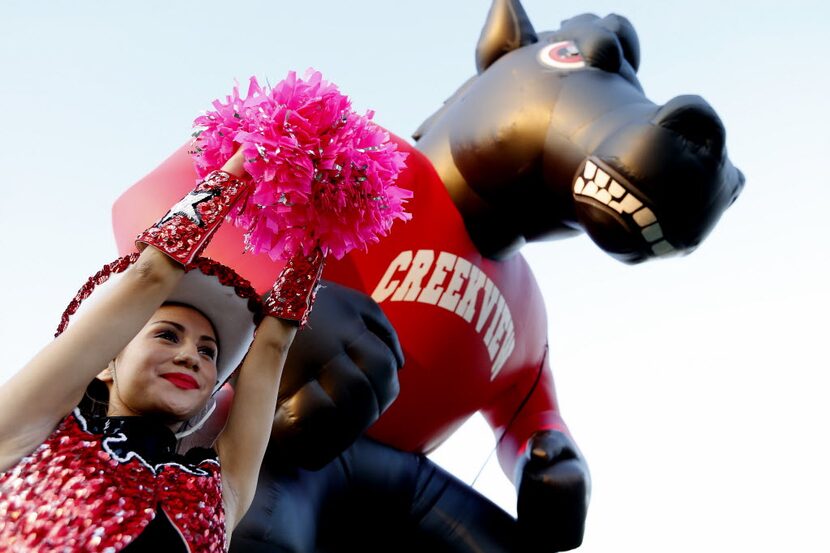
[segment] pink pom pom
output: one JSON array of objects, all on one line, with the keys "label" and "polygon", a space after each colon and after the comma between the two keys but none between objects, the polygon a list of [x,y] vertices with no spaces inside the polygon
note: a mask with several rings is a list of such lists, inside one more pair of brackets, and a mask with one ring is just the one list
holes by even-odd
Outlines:
[{"label": "pink pom pom", "polygon": [[404,211],[404,204],[413,193],[394,185],[407,154],[399,151],[387,132],[371,121],[373,114],[359,115],[352,111],[349,99],[340,93],[336,86],[323,80],[319,72],[308,70],[304,80],[292,72],[272,89],[264,88],[252,76],[246,97],[241,97],[237,86],[224,101],[213,101],[213,110],[197,118],[193,152],[197,173],[202,177],[223,165],[232,155],[238,142],[245,153],[245,168],[253,179],[253,188],[230,216],[235,225],[245,230],[246,248],[254,252],[267,252],[272,259],[287,259],[299,253],[309,256],[316,247],[339,258],[354,248],[364,248],[388,233],[395,219],[408,220],[412,216]]}]

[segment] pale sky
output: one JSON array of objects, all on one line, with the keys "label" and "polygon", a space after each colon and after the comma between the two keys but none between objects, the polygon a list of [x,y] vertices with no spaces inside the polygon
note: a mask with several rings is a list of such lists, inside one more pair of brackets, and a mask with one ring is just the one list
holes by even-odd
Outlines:
[{"label": "pale sky", "polygon": [[[556,28],[560,20],[582,12],[625,14],[639,31],[642,59],[639,77],[648,96],[660,104],[679,94],[699,94],[712,104],[725,123],[730,157],[748,178],[745,191],[701,248],[691,256],[632,267],[615,262],[584,237],[525,249],[544,293],[549,318],[553,368],[563,414],[589,462],[593,478],[593,495],[583,551],[691,552],[696,551],[829,551],[830,475],[827,338],[830,305],[826,211],[830,197],[824,160],[830,145],[826,104],[830,50],[823,38],[830,11],[823,1],[591,1],[576,3],[525,0],[524,5],[538,31]],[[89,274],[116,255],[108,211],[117,196],[188,139],[192,119],[212,101],[252,75],[275,82],[292,69],[316,68],[351,96],[358,110],[375,109],[377,122],[405,138],[475,71],[473,51],[490,2],[486,0],[393,2],[363,0],[134,2],[5,0],[0,8],[0,107],[3,198],[0,202],[0,246],[4,255],[0,283],[7,294],[0,317],[1,381],[13,373],[50,339],[64,306]],[[494,441],[483,421],[476,417],[432,457],[469,483],[483,466],[476,488],[510,511],[516,496],[491,453]]]}]

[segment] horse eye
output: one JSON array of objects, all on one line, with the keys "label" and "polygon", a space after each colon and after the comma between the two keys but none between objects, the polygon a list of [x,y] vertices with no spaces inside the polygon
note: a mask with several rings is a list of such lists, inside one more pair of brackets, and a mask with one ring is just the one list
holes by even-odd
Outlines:
[{"label": "horse eye", "polygon": [[547,46],[542,49],[539,54],[539,59],[543,65],[559,69],[577,69],[585,67],[585,62],[574,41],[561,41]]}]

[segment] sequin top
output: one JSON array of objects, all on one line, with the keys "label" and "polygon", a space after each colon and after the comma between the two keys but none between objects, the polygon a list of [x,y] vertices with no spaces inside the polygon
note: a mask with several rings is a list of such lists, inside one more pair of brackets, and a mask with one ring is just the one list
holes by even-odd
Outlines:
[{"label": "sequin top", "polygon": [[185,540],[191,553],[225,551],[225,524],[221,490],[221,471],[214,450],[198,448],[183,456],[175,453],[175,436],[165,425],[144,417],[85,418],[76,408],[36,450],[0,476],[0,547],[3,551],[116,553],[134,541],[159,513],[163,512]]}]

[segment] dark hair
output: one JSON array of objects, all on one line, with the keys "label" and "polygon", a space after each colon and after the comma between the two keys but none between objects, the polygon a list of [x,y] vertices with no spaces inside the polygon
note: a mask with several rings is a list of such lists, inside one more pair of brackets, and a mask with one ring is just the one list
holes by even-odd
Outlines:
[{"label": "dark hair", "polygon": [[102,418],[107,416],[109,404],[109,390],[106,384],[97,378],[94,378],[88,385],[84,395],[78,405],[81,414],[86,418]]}]

